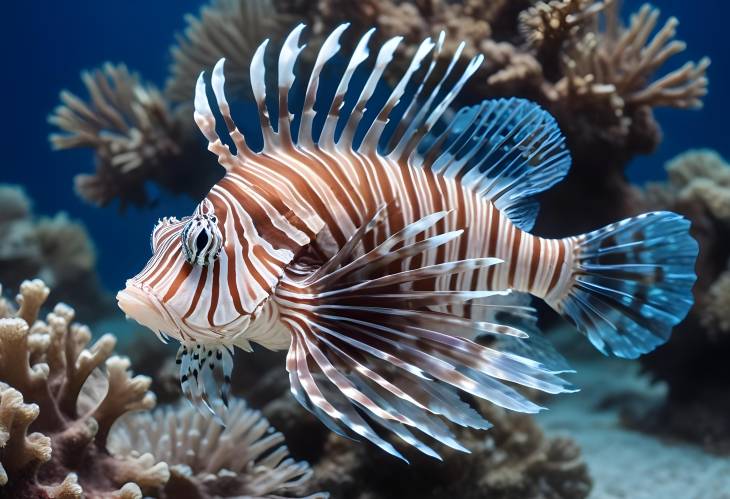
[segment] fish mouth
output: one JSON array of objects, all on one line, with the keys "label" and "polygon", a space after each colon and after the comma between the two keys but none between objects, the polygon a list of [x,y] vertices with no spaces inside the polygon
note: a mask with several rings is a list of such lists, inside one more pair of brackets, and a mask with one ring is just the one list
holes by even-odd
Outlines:
[{"label": "fish mouth", "polygon": [[125,289],[119,291],[116,296],[119,308],[126,314],[127,318],[131,318],[141,325],[150,329],[158,335],[161,333],[177,337],[178,336],[175,332],[177,328],[164,307],[158,298],[151,291],[143,289],[140,285],[128,279]]}]

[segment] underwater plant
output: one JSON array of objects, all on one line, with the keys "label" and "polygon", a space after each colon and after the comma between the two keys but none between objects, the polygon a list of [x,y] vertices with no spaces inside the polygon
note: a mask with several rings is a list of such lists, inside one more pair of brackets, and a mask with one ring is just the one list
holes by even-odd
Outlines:
[{"label": "underwater plant", "polygon": [[[144,454],[152,455],[157,460],[166,462],[170,470],[170,479],[154,495],[159,498],[196,497],[244,497],[257,498],[280,497],[299,497],[312,478],[312,471],[305,462],[295,462],[288,454],[283,435],[275,431],[261,413],[248,408],[242,399],[233,399],[224,417],[225,427],[221,427],[211,417],[201,414],[188,404],[162,407],[153,412],[125,416],[112,429],[107,446],[112,455],[122,458],[136,458]],[[310,499],[324,499],[328,494],[318,493],[306,496]]]},{"label": "underwater plant", "polygon": [[[472,428],[487,429],[492,425],[459,397],[460,391],[517,412],[534,413],[542,409],[513,386],[521,386],[548,393],[566,393],[575,389],[560,377],[567,370],[537,331],[488,319],[496,312],[534,317],[532,308],[508,306],[494,299],[513,292],[536,296],[570,320],[602,352],[632,359],[663,344],[691,307],[697,244],[688,234],[689,221],[671,212],[648,212],[580,236],[549,240],[530,235],[539,208],[533,196],[557,184],[569,172],[570,156],[555,120],[536,104],[520,99],[490,100],[459,110],[441,130],[439,120],[484,59],[476,56],[457,74],[458,49],[444,72],[434,71],[445,47],[445,34],[421,42],[401,79],[381,104],[370,98],[402,41],[396,37],[379,47],[374,66],[361,84],[351,77],[368,58],[371,30],[358,42],[332,97],[316,92],[348,26],[339,26],[320,45],[300,107],[289,103],[304,25],[299,26],[286,38],[278,57],[278,108],[270,108],[266,96],[266,40],[256,50],[251,61],[251,84],[264,143],[262,151],[252,151],[233,119],[225,93],[224,59],[213,67],[210,86],[235,148],[235,155],[219,136],[202,73],[196,87],[194,119],[227,173],[188,218],[162,218],[152,231],[152,258],[118,295],[120,309],[163,339],[179,340],[178,359],[182,392],[199,410],[220,420],[229,396],[234,347],[250,351],[252,342],[273,350],[288,349],[287,366],[293,396],[337,434],[358,434],[394,456],[407,458],[367,422],[373,421],[429,457],[440,455],[411,430],[453,449],[467,451],[441,419]],[[315,109],[325,115],[321,133],[315,130]],[[404,94],[409,84],[417,89],[411,97]]]}]

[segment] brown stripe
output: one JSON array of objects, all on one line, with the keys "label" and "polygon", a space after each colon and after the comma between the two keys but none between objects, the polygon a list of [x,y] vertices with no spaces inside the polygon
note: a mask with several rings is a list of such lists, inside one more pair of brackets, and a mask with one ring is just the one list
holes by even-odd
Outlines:
[{"label": "brown stripe", "polygon": [[168,302],[177,292],[183,283],[189,276],[193,269],[193,265],[185,261],[180,271],[175,278],[172,284],[165,295],[162,299],[163,302]]},{"label": "brown stripe", "polygon": [[228,216],[228,206],[217,196],[209,196],[208,199],[213,203],[215,210],[218,215],[218,225],[219,229],[224,236],[225,243],[222,250],[226,256],[227,262],[227,273],[226,278],[227,286],[227,290],[230,295],[236,311],[241,315],[245,314],[238,289],[237,282],[237,264],[235,256],[235,245],[232,238],[226,232],[226,223]]},{"label": "brown stripe", "polygon": [[184,322],[194,311],[199,301],[207,280],[208,268],[206,267],[200,267],[201,271],[200,275],[193,298],[189,308],[183,317]]},{"label": "brown stripe", "polygon": [[534,284],[537,274],[538,269],[539,269],[541,249],[542,245],[541,238],[537,237],[532,237],[532,243],[533,243],[531,256],[530,261],[530,270],[528,282],[526,291],[529,291],[533,289]]},{"label": "brown stripe", "polygon": [[558,241],[559,251],[552,277],[546,293],[550,293],[558,282],[561,272],[562,266],[564,262],[565,251],[565,247],[562,241]]},{"label": "brown stripe", "polygon": [[[502,215],[490,200],[489,205],[490,210],[489,221],[489,235],[487,252],[485,256],[490,257],[495,257],[496,249],[498,241],[500,220]],[[492,283],[497,265],[493,265],[488,268],[487,277],[487,289],[492,289]]]},{"label": "brown stripe", "polygon": [[208,313],[208,322],[211,326],[215,326],[214,315],[218,305],[219,296],[220,292],[219,288],[220,282],[220,259],[217,259],[213,265],[213,277],[211,297]]},{"label": "brown stripe", "polygon": [[510,288],[514,287],[514,281],[519,258],[519,252],[523,231],[519,229],[513,227],[514,236],[510,253],[509,257],[510,261],[509,268],[507,283]]}]

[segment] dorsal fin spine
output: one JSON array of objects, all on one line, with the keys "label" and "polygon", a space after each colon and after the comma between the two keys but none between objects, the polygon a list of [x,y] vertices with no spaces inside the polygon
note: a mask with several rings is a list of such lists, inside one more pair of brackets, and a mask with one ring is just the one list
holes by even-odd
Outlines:
[{"label": "dorsal fin spine", "polygon": [[340,140],[347,147],[352,147],[355,133],[360,124],[366,109],[366,104],[372,96],[379,81],[388,64],[392,61],[395,51],[404,37],[398,36],[387,40],[381,48],[376,59],[375,65],[361,91],[357,101],[349,117]]},{"label": "dorsal fin spine", "polygon": [[[399,161],[408,156],[410,156],[422,137],[426,135],[430,129],[429,121],[423,119],[431,108],[433,102],[439,94],[443,85],[450,75],[458,60],[465,46],[465,42],[461,42],[455,51],[449,65],[440,80],[431,92],[428,98],[419,109],[418,113],[414,119],[408,120],[408,127],[398,143],[388,157]],[[437,49],[434,59],[434,63],[436,63],[440,54],[443,44],[444,32],[442,31],[437,45]],[[430,69],[423,82],[421,88],[424,86],[430,74]],[[420,89],[415,97],[413,103],[416,103]]]},{"label": "dorsal fin spine", "polygon": [[344,102],[344,96],[348,90],[351,79],[358,66],[367,59],[369,52],[367,45],[374,31],[374,27],[366,33],[359,41],[353,54],[339,82],[332,101],[328,109],[327,115],[321,136],[322,145],[326,147],[333,147],[335,144],[335,134],[336,126],[339,121],[340,116],[339,112]]},{"label": "dorsal fin spine", "polygon": [[277,132],[280,138],[280,143],[287,144],[292,144],[291,125],[292,117],[289,112],[288,101],[289,93],[294,83],[295,79],[294,67],[299,56],[305,45],[299,46],[299,40],[305,25],[300,23],[289,35],[286,39],[279,54],[278,69],[279,114]]},{"label": "dorsal fin spine", "polygon": [[252,57],[250,67],[250,82],[255,101],[256,101],[260,125],[262,131],[264,142],[264,151],[273,146],[277,143],[277,138],[271,125],[269,112],[266,101],[266,80],[265,57],[265,52],[270,39],[266,39],[259,46]]},{"label": "dorsal fin spine", "polygon": [[370,125],[360,146],[360,150],[366,154],[375,152],[383,131],[393,110],[398,104],[405,91],[406,87],[413,75],[419,68],[424,58],[432,51],[436,44],[429,37],[420,44],[408,68],[405,73],[391,93],[388,99],[381,109],[377,116]]},{"label": "dorsal fin spine", "polygon": [[349,22],[339,26],[330,34],[324,42],[313,67],[308,84],[302,109],[300,127],[299,127],[297,143],[302,147],[311,148],[314,146],[314,142],[312,126],[315,114],[314,107],[319,86],[319,79],[323,66],[333,57],[338,53],[341,47],[339,40],[343,32],[349,27]]}]

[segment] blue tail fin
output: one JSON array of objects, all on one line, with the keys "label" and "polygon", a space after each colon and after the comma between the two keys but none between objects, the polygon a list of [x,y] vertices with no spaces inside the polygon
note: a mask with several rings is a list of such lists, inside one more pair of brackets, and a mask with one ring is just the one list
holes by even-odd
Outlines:
[{"label": "blue tail fin", "polygon": [[553,306],[576,325],[601,352],[627,358],[635,358],[654,349],[668,340],[673,326],[682,321],[693,304],[692,287],[696,279],[694,267],[698,252],[697,242],[689,235],[690,222],[679,215],[669,212],[652,212],[618,222],[580,237],[575,258],[572,285],[568,293]]}]

